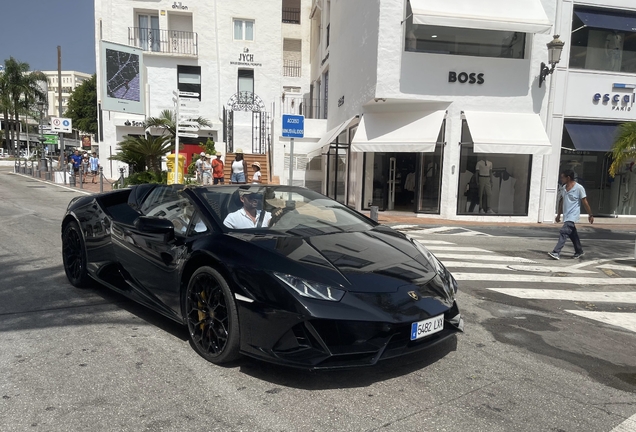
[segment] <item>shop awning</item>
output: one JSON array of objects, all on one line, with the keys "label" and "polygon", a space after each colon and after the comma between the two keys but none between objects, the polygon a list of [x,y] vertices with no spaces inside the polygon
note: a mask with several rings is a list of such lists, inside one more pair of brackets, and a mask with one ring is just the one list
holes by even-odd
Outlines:
[{"label": "shop awning", "polygon": [[465,111],[464,115],[474,144],[474,153],[483,153],[524,154],[546,155],[551,153],[552,147],[539,115],[532,113],[512,113]]},{"label": "shop awning", "polygon": [[575,10],[574,13],[583,23],[587,27],[606,29],[627,32],[636,32],[636,16],[630,16],[623,13],[614,13],[607,11],[579,10]]},{"label": "shop awning", "polygon": [[486,1],[464,0],[410,0],[413,16],[413,23],[424,25],[508,31],[530,33],[549,33],[553,26],[547,17],[540,0],[490,0]]},{"label": "shop awning", "polygon": [[565,122],[565,127],[573,143],[576,150],[583,151],[597,151],[606,152],[610,151],[614,142],[617,132],[618,124],[612,123],[573,122]]},{"label": "shop awning", "polygon": [[351,152],[434,152],[441,126],[445,116],[445,110],[433,111],[385,112],[386,113],[370,112],[364,114],[351,144]]},{"label": "shop awning", "polygon": [[311,158],[318,156],[322,153],[322,149],[327,145],[335,141],[337,137],[341,134],[343,130],[347,128],[350,123],[357,117],[354,116],[342,123],[336,127],[330,130],[318,141],[308,153],[308,157]]}]

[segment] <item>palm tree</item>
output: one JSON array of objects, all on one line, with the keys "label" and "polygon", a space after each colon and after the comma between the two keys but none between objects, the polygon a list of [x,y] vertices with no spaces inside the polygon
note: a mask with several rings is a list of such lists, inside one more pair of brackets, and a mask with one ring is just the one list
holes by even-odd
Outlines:
[{"label": "palm tree", "polygon": [[161,176],[161,157],[173,149],[173,145],[170,141],[170,136],[126,136],[124,140],[119,143],[119,152],[109,159],[117,160],[149,170],[153,171],[157,176]]},{"label": "palm tree", "polygon": [[613,158],[613,161],[609,169],[609,173],[613,178],[620,170],[621,166],[628,161],[636,159],[636,122],[627,122],[619,125],[619,132],[611,150]]},{"label": "palm tree", "polygon": [[[0,86],[2,106],[5,124],[8,124],[10,114],[15,122],[15,136],[16,142],[19,142],[20,136],[20,129],[18,123],[20,115],[32,110],[37,100],[46,100],[46,95],[39,85],[42,81],[46,82],[47,78],[44,74],[38,71],[29,72],[29,64],[24,62],[20,62],[11,57],[4,62],[5,68]],[[5,137],[9,143],[9,134],[7,128],[5,128]]]},{"label": "palm tree", "polygon": [[[2,113],[3,117],[4,130],[5,138],[5,147],[9,153],[13,153],[12,149],[10,132],[9,121],[9,115],[13,112],[13,108],[11,102],[10,94],[8,90],[9,85],[8,82],[8,75],[4,73],[0,73],[0,109]],[[6,66],[6,60],[5,63]]]},{"label": "palm tree", "polygon": [[[177,119],[176,112],[169,110],[163,110],[158,117],[149,117],[145,123],[146,127],[158,127],[163,129],[164,133],[168,133],[172,142],[174,142],[177,130]],[[211,123],[209,120],[199,116],[200,117],[189,119],[189,121],[197,123],[200,127],[210,127]]]}]

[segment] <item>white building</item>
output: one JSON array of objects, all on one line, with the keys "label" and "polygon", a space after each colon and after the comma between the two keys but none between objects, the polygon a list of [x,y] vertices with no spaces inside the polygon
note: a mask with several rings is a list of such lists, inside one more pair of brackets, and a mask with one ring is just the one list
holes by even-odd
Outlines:
[{"label": "white building", "polygon": [[[181,139],[181,145],[195,144],[211,138],[216,142],[216,148],[226,154],[240,148],[247,154],[269,154],[274,182],[283,172],[283,150],[279,150],[280,107],[288,104],[288,111],[298,110],[309,89],[309,24],[310,0],[283,0],[260,2],[245,0],[199,2],[163,0],[144,2],[128,0],[95,0],[97,68],[101,70],[100,40],[143,49],[143,75],[146,84],[142,90],[144,114],[101,110],[100,157],[105,160],[117,151],[117,145],[127,134],[144,134],[143,122],[147,116],[158,116],[162,110],[174,110],[173,90],[200,93],[199,115],[211,121],[212,127],[198,131],[199,138]],[[105,176],[118,176],[118,165],[114,163],[104,164]],[[98,72],[98,94],[102,94],[106,78]],[[186,151],[190,156],[194,147],[188,147]]]},{"label": "white building", "polygon": [[553,220],[558,171],[562,169],[572,169],[580,182],[585,186],[594,215],[616,216],[629,220],[629,215],[636,215],[636,169],[630,165],[624,166],[615,178],[609,177],[608,170],[612,160],[608,153],[614,140],[618,125],[624,122],[636,120],[636,3],[632,0],[608,0],[582,1],[558,0],[559,13],[555,32],[561,35],[565,45],[561,60],[549,83],[553,97],[549,109],[548,129],[554,152],[546,166],[547,176],[542,200],[544,210],[540,215],[541,221]]},{"label": "white building", "polygon": [[[91,78],[91,74],[84,73],[76,71],[61,71],[62,95],[62,114],[63,116],[68,107],[68,101],[73,91],[81,84],[85,81]],[[58,71],[42,71],[42,73],[46,75],[48,80],[47,98],[48,104],[48,115],[56,117],[59,116],[58,81]]]},{"label": "white building", "polygon": [[[382,210],[397,210],[435,217],[466,220],[538,221],[545,161],[560,145],[550,143],[545,127],[549,87],[537,85],[540,65],[548,60],[546,44],[552,40],[553,24],[557,13],[555,0],[492,0],[487,2],[427,0],[384,0],[373,2],[362,0],[317,0],[312,10],[312,93],[326,99],[327,131],[309,158],[322,152],[325,165],[323,193],[359,210],[365,210],[376,204]],[[472,187],[470,180],[481,172],[481,186]]]}]

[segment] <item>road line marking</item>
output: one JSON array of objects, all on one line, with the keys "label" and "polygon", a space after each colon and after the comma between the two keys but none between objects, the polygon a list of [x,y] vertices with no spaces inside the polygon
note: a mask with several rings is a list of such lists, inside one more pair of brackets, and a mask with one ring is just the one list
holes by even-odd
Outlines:
[{"label": "road line marking", "polygon": [[469,281],[487,281],[510,282],[552,283],[556,286],[571,284],[578,285],[604,285],[608,286],[619,285],[636,285],[636,278],[614,278],[610,279],[606,278],[576,277],[561,277],[538,275],[499,274],[471,273],[454,273],[453,274],[456,280]]},{"label": "road line marking", "polygon": [[392,229],[397,230],[408,230],[419,227],[417,226],[419,225],[394,225],[396,226],[391,226]]},{"label": "road line marking", "polygon": [[437,251],[445,251],[468,252],[476,252],[487,253],[491,254],[495,252],[479,248],[472,247],[452,246],[439,246],[433,245],[431,246],[427,246],[427,248],[434,252]]},{"label": "road line marking", "polygon": [[632,259],[634,258],[630,256],[628,257],[619,257],[604,259],[600,259],[589,261],[585,261],[579,264],[576,264],[568,267],[572,268],[580,268],[596,264],[601,264],[607,262],[618,260],[625,260]]},{"label": "road line marking", "polygon": [[454,245],[455,243],[445,241],[437,240],[427,240],[415,238],[412,238],[416,241],[417,241],[425,246],[430,245]]},{"label": "road line marking", "polygon": [[537,266],[510,264],[502,264],[486,262],[481,262],[450,261],[445,260],[443,264],[448,268],[483,268],[522,272],[533,272],[556,273],[587,274],[597,274],[597,272],[588,270],[563,268],[559,267]]},{"label": "road line marking", "polygon": [[636,304],[636,291],[624,292],[610,292],[588,291],[555,290],[543,289],[504,288],[488,288],[488,290],[519,298],[539,300],[551,300],[574,301],[596,303],[621,303]]},{"label": "road line marking", "polygon": [[471,261],[471,260],[480,261],[495,261],[508,262],[531,263],[537,263],[531,260],[519,257],[515,257],[499,255],[482,255],[460,254],[455,254],[443,252],[441,253],[435,253],[435,256],[440,259],[451,259]]},{"label": "road line marking", "polygon": [[463,229],[460,227],[454,227],[442,226],[440,227],[429,228],[427,229],[410,231],[410,234],[432,234],[439,233],[456,229]]},{"label": "road line marking", "polygon": [[472,230],[467,230],[467,231],[455,234],[453,235],[464,236],[487,236],[492,237],[492,235],[476,231]]},{"label": "road line marking", "polygon": [[[570,310],[564,310],[567,312],[586,318],[625,329],[636,333],[636,313],[605,312]],[[631,423],[624,422],[620,426],[626,425],[624,429],[613,429],[613,431],[619,430],[630,431],[636,430],[631,426],[636,426],[636,415],[627,420],[632,420]]]},{"label": "road line marking", "polygon": [[90,192],[75,189],[61,185],[32,177],[24,174],[18,173],[9,173],[15,175],[16,175],[30,179],[44,183],[48,184],[49,185],[55,186],[75,192],[82,193],[88,195],[92,195],[92,193]]},{"label": "road line marking", "polygon": [[610,431],[611,432],[631,432],[636,431],[636,414],[634,414],[634,415],[627,419],[619,425]]},{"label": "road line marking", "polygon": [[624,265],[605,264],[597,267],[597,268],[602,269],[606,269],[624,271],[629,271],[636,272],[636,267],[635,267]]}]

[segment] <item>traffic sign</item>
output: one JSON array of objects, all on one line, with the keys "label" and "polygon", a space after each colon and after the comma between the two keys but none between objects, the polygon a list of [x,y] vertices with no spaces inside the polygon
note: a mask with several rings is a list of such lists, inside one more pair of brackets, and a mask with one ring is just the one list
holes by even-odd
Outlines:
[{"label": "traffic sign", "polygon": [[181,137],[193,138],[197,138],[200,136],[196,133],[187,133],[178,131],[178,136]]},{"label": "traffic sign", "polygon": [[68,118],[51,117],[51,131],[55,132],[72,133],[72,120]]},{"label": "traffic sign", "polygon": [[200,128],[200,123],[196,121],[190,120],[180,120],[178,124],[180,125],[178,126],[187,126],[196,127],[197,129]]},{"label": "traffic sign", "polygon": [[304,138],[304,115],[282,115],[282,136],[292,138]]},{"label": "traffic sign", "polygon": [[43,136],[45,140],[44,139],[44,144],[51,145],[56,145],[59,143],[59,139],[58,135],[48,134],[44,134]]},{"label": "traffic sign", "polygon": [[179,91],[178,96],[181,97],[194,97],[198,98],[200,95],[199,93],[195,92]]},{"label": "traffic sign", "polygon": [[179,103],[180,107],[184,107],[199,108],[201,104],[201,103],[198,99],[186,98],[180,98]]}]

